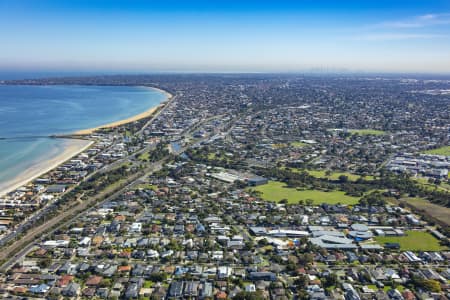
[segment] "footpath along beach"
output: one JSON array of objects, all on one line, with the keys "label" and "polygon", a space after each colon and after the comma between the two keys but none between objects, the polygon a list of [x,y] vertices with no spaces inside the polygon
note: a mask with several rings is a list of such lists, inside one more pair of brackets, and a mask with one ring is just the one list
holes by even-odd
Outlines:
[{"label": "footpath along beach", "polygon": [[[70,138],[64,140],[63,150],[56,155],[51,153],[47,156],[50,158],[45,158],[38,160],[30,167],[21,172],[12,179],[4,182],[0,182],[0,197],[21,187],[26,185],[33,180],[50,171],[56,168],[63,163],[89,148],[94,142],[91,140]],[[74,136],[89,135],[101,128],[112,128],[143,119],[151,116],[166,102],[172,98],[172,94],[160,89],[147,87],[150,89],[157,90],[164,94],[166,98],[162,103],[134,116],[104,125],[77,131],[71,134]]]}]

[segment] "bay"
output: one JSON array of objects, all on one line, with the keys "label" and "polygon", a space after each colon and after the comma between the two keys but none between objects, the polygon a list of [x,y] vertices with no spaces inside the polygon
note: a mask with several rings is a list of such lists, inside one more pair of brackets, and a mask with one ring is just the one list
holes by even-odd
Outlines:
[{"label": "bay", "polygon": [[167,98],[162,91],[145,87],[113,86],[76,86],[72,85],[44,86],[0,85],[0,192],[14,182],[15,177],[26,177],[26,172],[46,160],[52,160],[74,144],[67,140],[46,138],[51,135],[72,133],[79,130],[96,127],[134,116],[158,105]]}]

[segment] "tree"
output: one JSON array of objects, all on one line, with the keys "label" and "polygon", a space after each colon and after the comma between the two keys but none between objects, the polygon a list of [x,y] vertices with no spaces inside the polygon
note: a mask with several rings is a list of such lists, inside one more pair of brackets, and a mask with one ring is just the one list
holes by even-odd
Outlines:
[{"label": "tree", "polygon": [[322,281],[325,288],[327,288],[332,286],[336,286],[338,282],[338,279],[336,274],[334,273],[329,273],[328,275],[324,277]]},{"label": "tree", "polygon": [[295,278],[294,285],[295,285],[297,290],[301,290],[306,288],[309,282],[309,280],[307,276],[303,274],[300,274],[296,280]]},{"label": "tree", "polygon": [[233,297],[233,300],[264,300],[264,297],[261,291],[253,292],[251,292],[241,291]]},{"label": "tree", "polygon": [[340,175],[338,178],[340,183],[347,183],[348,181],[348,176],[344,175]]},{"label": "tree", "polygon": [[41,260],[40,260],[38,264],[39,267],[42,268],[47,268],[51,265],[52,259],[50,258],[45,258]]}]

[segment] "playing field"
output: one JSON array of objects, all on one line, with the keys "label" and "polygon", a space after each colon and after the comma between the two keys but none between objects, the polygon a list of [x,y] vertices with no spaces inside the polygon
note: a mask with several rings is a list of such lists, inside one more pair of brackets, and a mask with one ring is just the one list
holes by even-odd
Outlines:
[{"label": "playing field", "polygon": [[405,236],[393,237],[375,237],[376,241],[381,244],[388,243],[400,243],[400,250],[405,251],[409,250],[412,251],[439,251],[447,249],[439,244],[439,240],[434,237],[430,233],[422,231],[406,231]]},{"label": "playing field", "polygon": [[303,142],[291,142],[290,144],[292,147],[299,148],[306,146],[307,144]]},{"label": "playing field", "polygon": [[372,129],[350,129],[349,132],[353,134],[366,135],[383,135],[387,133],[384,131]]},{"label": "playing field", "polygon": [[352,205],[358,203],[359,198],[346,195],[341,191],[333,191],[327,192],[316,190],[298,190],[294,188],[288,188],[284,183],[276,181],[269,181],[269,183],[252,188],[254,190],[261,192],[261,196],[264,200],[278,202],[283,199],[287,199],[288,203],[297,204],[301,200],[311,199],[315,205],[325,203],[332,204],[336,204],[338,203]]},{"label": "playing field", "polygon": [[423,152],[427,154],[438,155],[450,156],[450,146],[443,146],[445,147],[436,148],[438,149],[433,149],[425,151]]}]

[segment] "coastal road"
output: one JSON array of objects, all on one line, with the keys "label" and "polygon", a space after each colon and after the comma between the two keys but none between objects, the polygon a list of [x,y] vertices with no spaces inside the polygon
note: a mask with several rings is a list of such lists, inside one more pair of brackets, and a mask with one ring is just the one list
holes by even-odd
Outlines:
[{"label": "coastal road", "polygon": [[153,115],[149,121],[147,121],[137,133],[137,135],[142,135],[143,131],[157,119],[161,113],[162,113],[166,110],[175,102],[177,97],[182,96],[182,93],[178,93],[173,96],[174,97],[169,98],[166,104],[159,110],[154,114]]}]

